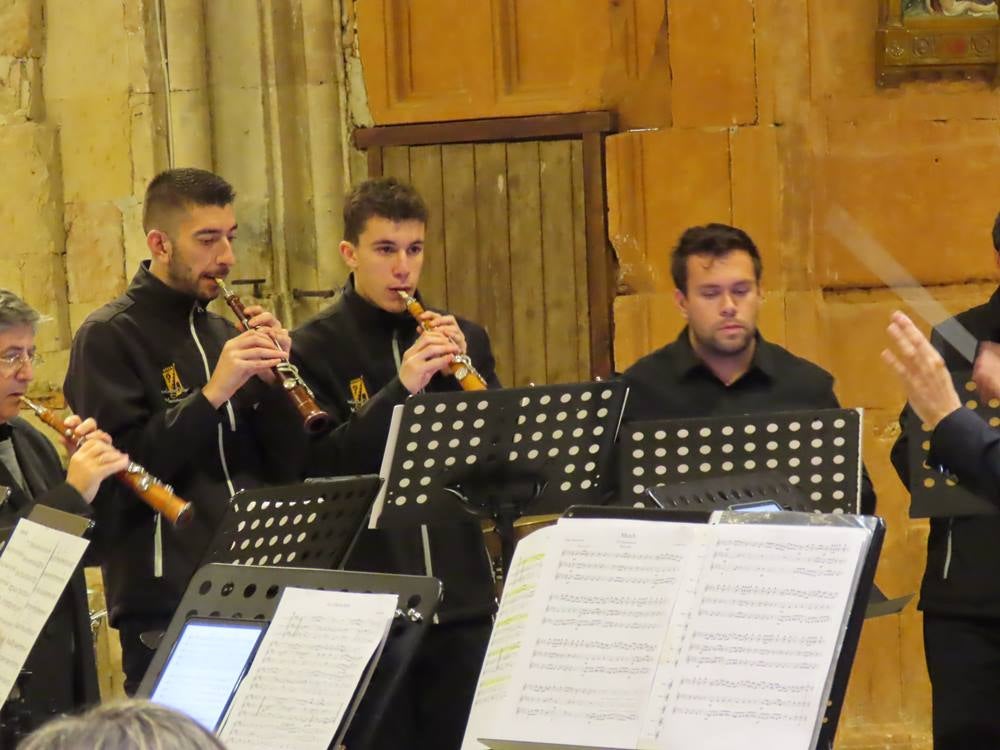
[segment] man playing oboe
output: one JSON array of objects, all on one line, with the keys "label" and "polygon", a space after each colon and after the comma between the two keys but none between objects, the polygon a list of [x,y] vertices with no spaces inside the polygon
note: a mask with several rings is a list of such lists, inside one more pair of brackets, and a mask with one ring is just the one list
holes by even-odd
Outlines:
[{"label": "man playing oboe", "polygon": [[[470,321],[427,310],[419,322],[407,311],[404,295],[419,297],[417,289],[424,260],[424,239],[428,210],[414,188],[389,177],[362,182],[347,195],[344,206],[344,238],[338,249],[352,273],[337,300],[326,310],[293,332],[293,359],[315,391],[319,405],[348,424],[379,413],[382,430],[359,442],[350,462],[331,468],[321,461],[310,467],[318,473],[378,471],[392,406],[421,391],[455,391],[461,388],[451,367],[457,356],[466,355],[490,388],[500,387],[486,330]],[[428,530],[380,531],[362,537],[348,567],[399,573],[435,575],[444,582],[445,600],[408,680],[409,703],[396,708],[408,713],[409,727],[397,720],[382,738],[385,746],[446,750],[459,747],[489,634],[495,598],[478,522],[466,522]]]},{"label": "man playing oboe", "polygon": [[166,628],[235,491],[296,479],[304,436],[301,419],[275,383],[272,368],[286,359],[292,341],[278,320],[257,305],[246,308],[253,330],[239,333],[231,322],[205,309],[220,291],[216,278],[226,278],[236,263],[234,247],[237,231],[233,188],[219,176],[200,169],[174,169],[154,177],[146,192],[143,219],[150,259],[143,262],[125,293],[89,316],[74,337],[64,391],[75,411],[93,417],[121,448],[195,506],[194,521],[184,529],[174,529],[123,487],[104,486],[94,503],[111,624],[120,630],[127,693],[134,694],[152,657],[160,632]]},{"label": "man playing oboe", "polygon": [[[64,425],[73,432],[73,438],[64,440],[70,459],[65,473],[52,443],[17,414],[32,380],[37,359],[34,340],[40,315],[12,292],[0,288],[0,542],[5,540],[17,520],[28,515],[35,504],[43,504],[71,513],[89,517],[91,503],[103,479],[127,467],[128,457],[113,448],[107,434],[97,429],[93,418],[82,421],[75,415],[67,418]],[[16,744],[17,735],[27,733],[55,714],[67,712],[99,700],[85,584],[82,568],[75,573],[27,659],[18,707],[9,707],[10,726],[0,730],[0,747]]]}]

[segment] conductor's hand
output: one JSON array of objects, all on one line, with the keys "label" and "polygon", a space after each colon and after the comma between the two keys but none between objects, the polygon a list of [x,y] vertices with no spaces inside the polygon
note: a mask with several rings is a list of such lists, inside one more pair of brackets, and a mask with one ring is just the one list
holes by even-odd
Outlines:
[{"label": "conductor's hand", "polygon": [[83,442],[79,448],[75,450],[69,460],[66,479],[67,483],[74,487],[88,503],[92,502],[102,481],[110,475],[126,469],[129,463],[129,457],[116,449],[107,440],[91,437]]},{"label": "conductor's hand", "polygon": [[[292,341],[289,333],[274,315],[258,305],[250,305],[244,308],[251,328],[258,329],[262,332],[268,334],[286,356],[290,353]],[[257,374],[265,383],[272,384],[277,379],[272,370],[268,369]]]},{"label": "conductor's hand", "polygon": [[976,358],[972,376],[982,397],[987,400],[1000,398],[1000,344],[989,342],[981,342],[979,346],[979,352]]},{"label": "conductor's hand", "polygon": [[252,329],[242,333],[226,342],[209,382],[201,389],[208,401],[217,409],[228,400],[253,376],[263,374],[267,377],[271,368],[288,358],[287,352],[276,348],[268,336],[262,331]]},{"label": "conductor's hand", "polygon": [[458,346],[460,355],[467,353],[467,344],[465,336],[453,315],[443,315],[439,313],[425,310],[419,317],[420,321],[429,326],[431,331],[442,334]]},{"label": "conductor's hand", "polygon": [[459,351],[458,346],[441,333],[430,331],[424,331],[412,346],[404,353],[400,367],[399,376],[401,382],[411,394],[416,394],[425,387],[436,372],[447,368]]},{"label": "conductor's hand", "polygon": [[911,406],[918,416],[931,430],[944,418],[961,407],[961,403],[949,373],[940,354],[934,349],[926,338],[905,314],[896,310],[893,314],[888,330],[892,346],[882,351],[882,358],[894,371],[904,386]]}]

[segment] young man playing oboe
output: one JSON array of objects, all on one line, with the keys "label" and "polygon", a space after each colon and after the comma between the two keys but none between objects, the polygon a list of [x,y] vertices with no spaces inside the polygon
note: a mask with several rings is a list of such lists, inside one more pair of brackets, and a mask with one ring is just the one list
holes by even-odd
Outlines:
[{"label": "young man playing oboe", "polygon": [[[90,505],[103,479],[127,467],[128,457],[112,447],[108,435],[96,428],[95,420],[69,416],[64,425],[73,431],[73,439],[63,439],[70,458],[65,472],[52,443],[17,414],[34,376],[34,367],[37,361],[34,339],[40,315],[11,291],[0,289],[0,542],[5,540],[18,520],[27,516],[37,503],[82,516],[91,515]],[[16,744],[15,740],[58,713],[68,712],[99,700],[85,584],[82,568],[75,573],[26,661],[18,706],[8,705],[8,726],[0,731],[0,747]]]},{"label": "young man playing oboe", "polygon": [[122,487],[105,486],[94,503],[111,624],[120,630],[127,693],[136,691],[157,646],[235,491],[297,479],[305,439],[301,419],[275,381],[272,368],[286,359],[292,341],[276,317],[256,305],[246,308],[253,329],[240,333],[232,323],[205,308],[220,293],[216,278],[225,278],[235,265],[236,224],[233,188],[219,176],[200,169],[175,169],[156,175],[146,191],[143,219],[150,259],[143,262],[125,293],[89,316],[74,337],[64,391],[77,412],[94,417],[120,447],[195,506],[194,521],[183,529],[174,529]]},{"label": "young man playing oboe", "polygon": [[[310,467],[317,473],[374,472],[379,468],[392,406],[421,391],[458,391],[461,387],[450,367],[457,356],[466,355],[490,388],[499,387],[488,337],[483,328],[464,319],[428,310],[418,323],[407,310],[402,293],[420,298],[417,290],[424,259],[424,239],[428,210],[414,188],[389,177],[363,182],[347,195],[344,206],[344,238],[338,249],[352,273],[337,300],[326,310],[293,332],[293,358],[324,408],[348,424],[378,413],[383,430],[358,444],[354,461],[331,469],[321,462]],[[479,523],[472,521],[428,529],[426,535],[416,528],[403,532],[380,530],[363,536],[348,566],[385,572],[435,575],[444,583],[444,601],[408,679],[409,691],[396,710],[408,713],[409,724],[398,722],[384,728],[383,746],[448,750],[459,747],[495,610],[494,590]]]}]

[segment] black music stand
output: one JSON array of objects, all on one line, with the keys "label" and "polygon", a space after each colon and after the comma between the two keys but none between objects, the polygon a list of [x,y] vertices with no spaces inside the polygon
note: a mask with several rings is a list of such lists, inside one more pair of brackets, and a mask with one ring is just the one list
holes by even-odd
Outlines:
[{"label": "black music stand", "polygon": [[856,513],[860,511],[861,447],[861,412],[853,409],[819,410],[636,422],[624,425],[619,446],[619,504],[644,506],[652,504],[646,492],[650,486],[724,477],[755,471],[777,471],[798,489],[815,511]]},{"label": "black music stand", "polygon": [[[835,736],[863,624],[874,587],[874,578],[885,535],[885,525],[883,519],[871,516],[863,518],[871,533],[871,539],[855,592],[832,682],[826,709],[814,750],[833,750]],[[622,518],[642,520],[678,522],[695,522],[697,514],[706,522],[710,514],[689,512],[679,513],[663,509],[580,506],[568,509],[564,515],[568,518]],[[785,524],[793,517],[796,523],[824,525],[829,521],[821,514],[786,513],[744,514],[729,513],[724,515],[721,522]]]},{"label": "black music stand", "polygon": [[[968,481],[961,481],[943,468],[930,463],[930,445],[931,431],[926,428],[908,405],[908,458],[910,470],[910,518],[954,516],[995,515],[1000,512],[996,497],[990,498],[988,492]],[[1000,399],[987,400],[982,398],[971,378],[971,371],[952,373],[953,383],[964,405],[975,412],[992,427],[1000,429]]]},{"label": "black music stand", "polygon": [[149,697],[186,620],[192,617],[213,617],[237,620],[272,620],[282,591],[288,587],[370,593],[387,593],[399,596],[396,616],[371,679],[363,694],[356,695],[352,708],[345,715],[344,722],[348,725],[342,745],[353,750],[366,750],[386,716],[393,698],[405,679],[406,671],[416,652],[441,598],[441,584],[435,578],[284,567],[209,564],[200,568],[193,576],[136,694],[141,697]]},{"label": "black music stand", "polygon": [[362,475],[277,487],[271,487],[239,492],[234,496],[202,562],[253,565],[281,565],[331,569],[341,567],[355,539],[363,528],[365,518],[382,481],[377,475]]},{"label": "black music stand", "polygon": [[513,547],[513,522],[520,516],[559,513],[574,503],[601,503],[609,486],[613,448],[628,388],[621,382],[591,382],[503,390],[416,395],[406,401],[393,453],[384,504],[378,523],[380,529],[452,522],[479,517],[494,519],[502,541],[504,567],[509,562]]}]

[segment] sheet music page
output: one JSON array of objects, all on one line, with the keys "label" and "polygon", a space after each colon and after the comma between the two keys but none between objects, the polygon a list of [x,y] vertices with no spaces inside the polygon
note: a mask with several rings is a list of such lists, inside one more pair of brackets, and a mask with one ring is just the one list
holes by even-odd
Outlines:
[{"label": "sheet music page", "polygon": [[855,585],[856,577],[870,534],[862,528],[739,524],[713,526],[700,577],[680,595],[669,635],[663,649],[639,747],[662,749],[697,746],[700,750],[729,750],[734,747],[766,747],[770,750],[801,750],[814,745]]},{"label": "sheet music page", "polygon": [[504,590],[477,685],[473,702],[463,741],[462,750],[485,750],[485,746],[477,740],[488,728],[508,693],[516,660],[522,649],[528,623],[528,615],[535,600],[546,555],[555,554],[558,548],[557,526],[550,526],[536,531],[518,542],[504,586]]},{"label": "sheet music page", "polygon": [[562,744],[571,746],[635,748],[639,736],[642,717],[677,592],[692,550],[709,527],[701,525],[598,519],[566,519],[557,524],[561,542],[545,561],[544,579],[531,614],[531,635],[517,664],[501,718],[485,736],[503,741]]},{"label": "sheet music page", "polygon": [[403,413],[404,405],[400,404],[393,407],[387,439],[380,468],[379,475],[383,481],[373,504],[369,520],[369,529],[375,529],[383,509],[388,487],[388,481]]},{"label": "sheet music page", "polygon": [[384,640],[396,609],[397,597],[392,594],[371,594],[286,588],[248,674],[238,689],[220,737],[230,750],[255,750],[266,747],[287,750],[327,750],[341,722],[369,662]]},{"label": "sheet music page", "polygon": [[53,529],[21,518],[0,556],[0,706],[6,701],[35,642],[81,560],[88,543],[85,539]]}]

